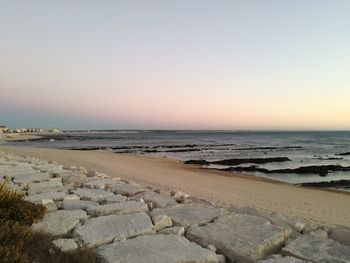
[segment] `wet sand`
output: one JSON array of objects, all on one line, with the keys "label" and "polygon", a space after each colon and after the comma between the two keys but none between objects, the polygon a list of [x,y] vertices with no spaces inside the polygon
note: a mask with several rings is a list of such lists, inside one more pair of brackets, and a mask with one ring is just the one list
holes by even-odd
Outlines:
[{"label": "wet sand", "polygon": [[279,212],[332,225],[336,224],[350,226],[350,194],[310,188],[299,187],[252,176],[200,169],[194,166],[185,165],[178,161],[169,159],[96,151],[77,151],[36,148],[25,148],[0,146],[0,150],[56,161],[60,164],[82,166],[88,169],[97,170],[110,175],[132,180],[141,184],[154,186],[167,190],[181,190],[199,198],[203,198],[214,202],[219,205],[228,206],[233,205],[238,207],[245,206],[253,206],[262,211],[268,211]]}]

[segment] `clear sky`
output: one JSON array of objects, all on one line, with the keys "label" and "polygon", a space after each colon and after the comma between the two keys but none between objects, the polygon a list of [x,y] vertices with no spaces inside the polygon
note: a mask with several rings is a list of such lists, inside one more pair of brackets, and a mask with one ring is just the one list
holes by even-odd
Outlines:
[{"label": "clear sky", "polygon": [[275,0],[207,1],[203,0],[115,1],[32,1],[0,0],[0,122],[13,127],[53,126],[65,129],[121,128],[160,129],[350,129],[350,1],[346,0]]}]

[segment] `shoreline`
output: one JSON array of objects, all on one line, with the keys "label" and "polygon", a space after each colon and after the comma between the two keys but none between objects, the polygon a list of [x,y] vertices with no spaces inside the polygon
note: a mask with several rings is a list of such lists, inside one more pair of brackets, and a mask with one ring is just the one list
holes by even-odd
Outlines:
[{"label": "shoreline", "polygon": [[234,206],[239,207],[253,207],[263,212],[280,212],[306,219],[316,221],[330,225],[343,225],[350,226],[350,213],[348,206],[350,199],[350,194],[329,189],[318,189],[295,186],[287,183],[254,176],[202,169],[195,166],[185,165],[178,161],[166,158],[161,158],[120,154],[105,152],[61,150],[41,148],[10,147],[2,145],[0,150],[58,162],[67,165],[83,166],[88,169],[97,170],[118,177],[148,186],[158,187],[165,190],[180,190],[188,193],[195,197],[207,200],[226,207]]}]

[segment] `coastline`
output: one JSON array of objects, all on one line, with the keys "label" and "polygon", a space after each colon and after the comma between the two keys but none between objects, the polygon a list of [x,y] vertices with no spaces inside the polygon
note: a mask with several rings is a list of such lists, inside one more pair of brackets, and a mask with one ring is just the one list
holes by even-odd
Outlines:
[{"label": "coastline", "polygon": [[348,206],[350,199],[350,194],[326,190],[301,187],[253,176],[228,173],[203,169],[193,166],[185,165],[178,161],[169,159],[94,151],[84,152],[80,151],[33,148],[10,147],[2,145],[0,150],[58,162],[67,165],[83,166],[89,169],[98,170],[113,176],[134,181],[141,184],[160,188],[166,190],[180,190],[188,193],[195,197],[208,200],[222,206],[253,207],[263,212],[280,212],[309,220],[317,221],[329,225],[341,225],[350,226],[350,213]]}]

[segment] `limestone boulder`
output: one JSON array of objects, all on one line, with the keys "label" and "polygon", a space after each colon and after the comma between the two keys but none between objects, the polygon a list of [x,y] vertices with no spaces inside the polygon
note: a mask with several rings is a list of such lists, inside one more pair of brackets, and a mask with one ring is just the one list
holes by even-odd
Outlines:
[{"label": "limestone boulder", "polygon": [[96,189],[100,189],[104,190],[109,187],[107,186],[113,185],[117,183],[120,183],[120,180],[115,180],[107,178],[100,178],[98,179],[84,183],[83,186],[87,188]]},{"label": "limestone boulder", "polygon": [[26,200],[35,203],[41,203],[43,199],[44,200],[47,199],[51,199],[55,201],[61,201],[65,198],[64,197],[68,195],[67,193],[63,192],[48,192],[50,193],[45,193],[28,196],[24,199]]},{"label": "limestone boulder", "polygon": [[94,247],[109,243],[113,241],[117,241],[126,239],[138,236],[138,235],[156,233],[150,217],[145,213],[132,213],[134,214],[115,215],[103,216],[95,218],[90,219],[83,225],[76,228],[73,233],[74,237],[85,245],[90,247]]},{"label": "limestone boulder", "polygon": [[28,186],[28,194],[30,195],[44,193],[55,191],[57,189],[63,189],[62,179],[60,178],[53,178],[48,181],[37,183],[29,183]]},{"label": "limestone boulder", "polygon": [[325,231],[321,229],[318,229],[314,231],[307,233],[310,235],[315,236],[322,239],[327,239],[328,237],[327,231],[326,233]]},{"label": "limestone boulder", "polygon": [[91,201],[79,200],[74,200],[70,201],[66,201],[62,202],[62,208],[66,210],[75,210],[79,209],[86,210],[89,208],[100,205],[99,204],[99,203]]},{"label": "limestone boulder", "polygon": [[126,196],[122,196],[122,195],[117,194],[115,195],[110,196],[106,198],[105,198],[104,202],[107,203],[115,203],[126,202],[127,198]]},{"label": "limestone boulder", "polygon": [[47,181],[51,179],[51,176],[47,173],[36,173],[34,174],[24,175],[15,177],[13,180],[13,182],[17,184],[26,185],[29,183],[33,182],[38,183],[38,182]]},{"label": "limestone boulder", "polygon": [[308,235],[303,235],[291,242],[285,247],[282,250],[282,254],[286,256],[291,256],[299,258],[305,260],[314,262],[341,263],[350,262],[350,246],[343,245],[336,241],[329,239],[320,238],[316,236]]},{"label": "limestone boulder", "polygon": [[172,227],[166,228],[163,229],[158,232],[159,234],[172,235],[178,235],[182,236],[185,234],[185,230],[184,227],[181,227],[176,226]]},{"label": "limestone boulder", "polygon": [[91,201],[100,202],[104,200],[108,197],[113,196],[113,193],[105,191],[105,190],[96,189],[78,188],[80,189],[73,190],[73,193],[79,196],[81,198],[79,199]]},{"label": "limestone boulder", "polygon": [[191,195],[181,191],[174,191],[176,192],[172,192],[173,197],[177,200],[175,201],[181,202],[185,202],[185,200],[191,197]]},{"label": "limestone boulder", "polygon": [[268,217],[269,220],[278,225],[287,225],[291,227],[294,230],[300,233],[303,231],[306,226],[306,222],[303,221],[303,220],[293,217],[273,212],[275,213],[271,213]]},{"label": "limestone boulder", "polygon": [[171,218],[165,215],[156,215],[152,217],[152,220],[156,230],[158,231],[162,229],[167,227],[171,227],[172,226],[172,222]]},{"label": "limestone boulder", "polygon": [[68,194],[64,196],[63,201],[75,201],[80,200],[79,196],[77,195],[72,194]]},{"label": "limestone boulder", "polygon": [[161,215],[165,215],[171,218],[175,226],[182,226],[186,228],[193,224],[204,224],[210,222],[216,218],[223,215],[227,214],[228,212],[226,209],[209,206],[198,204],[181,204],[165,208],[158,209],[154,209],[151,213],[152,216]]},{"label": "limestone boulder", "polygon": [[219,218],[212,223],[209,223],[203,226],[193,225],[186,232],[186,237],[190,240],[200,244],[206,247],[211,244],[215,246],[219,251],[232,261],[238,262],[254,262],[264,258],[269,255],[279,251],[284,244],[291,233],[289,228],[285,228],[272,224],[267,220],[261,217],[238,214],[231,214]]},{"label": "limestone boulder", "polygon": [[130,197],[135,195],[148,189],[144,187],[139,185],[128,183],[125,183],[121,184],[111,185],[110,190],[116,194],[118,194]]},{"label": "limestone boulder", "polygon": [[64,252],[72,251],[77,249],[78,247],[77,243],[72,239],[67,239],[63,238],[61,239],[57,239],[52,242],[56,248]]},{"label": "limestone boulder", "polygon": [[87,213],[92,216],[98,216],[116,214],[124,214],[140,212],[146,212],[148,211],[148,207],[146,203],[135,201],[126,201],[128,202],[116,203],[107,204],[105,205],[91,206],[87,208]]},{"label": "limestone boulder", "polygon": [[53,199],[45,199],[41,201],[41,203],[45,208],[46,206],[47,212],[57,211],[55,210],[57,210],[57,206]]},{"label": "limestone boulder", "polygon": [[124,262],[133,263],[177,263],[181,262],[202,263],[218,263],[219,261],[217,255],[208,249],[203,248],[195,243],[189,241],[183,237],[175,235],[164,235],[158,234],[156,235],[141,236],[133,239],[122,241],[107,245],[98,248],[97,252],[102,259],[107,263],[126,263]]},{"label": "limestone boulder", "polygon": [[150,190],[145,191],[135,195],[130,199],[137,200],[143,200],[147,203],[150,208],[162,208],[174,205],[178,204],[177,203],[174,197],[170,196],[171,195],[160,194]]},{"label": "limestone boulder", "polygon": [[331,229],[329,234],[329,238],[339,242],[340,243],[345,245],[350,246],[350,229],[344,226],[336,226],[335,228]]},{"label": "limestone boulder", "polygon": [[70,210],[72,211],[64,210],[60,210],[48,213],[47,213],[41,221],[32,225],[32,231],[40,231],[51,234],[55,236],[65,235],[71,231],[79,222],[88,218],[87,214],[82,210]]}]

